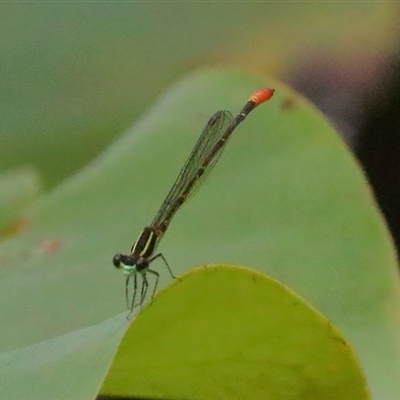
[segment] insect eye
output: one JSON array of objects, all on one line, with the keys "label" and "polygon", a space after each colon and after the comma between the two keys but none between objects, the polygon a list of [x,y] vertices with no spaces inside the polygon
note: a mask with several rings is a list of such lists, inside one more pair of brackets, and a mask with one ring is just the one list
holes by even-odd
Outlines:
[{"label": "insect eye", "polygon": [[122,256],[121,254],[116,254],[113,258],[113,264],[116,268],[120,269],[122,268],[121,264],[121,260]]}]

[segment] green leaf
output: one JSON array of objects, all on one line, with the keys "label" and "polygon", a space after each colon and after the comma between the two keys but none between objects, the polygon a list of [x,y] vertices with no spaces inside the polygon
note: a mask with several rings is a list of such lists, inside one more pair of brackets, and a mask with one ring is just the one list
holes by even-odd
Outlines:
[{"label": "green leaf", "polygon": [[[0,342],[0,370],[6,369],[14,362],[13,374],[1,374],[0,398],[9,398],[30,392],[32,398],[55,398],[53,390],[62,387],[64,398],[84,398],[81,393],[94,393],[101,385],[109,365],[104,354],[113,354],[118,341],[104,341],[105,352],[99,355],[99,368],[84,368],[83,348],[74,346],[73,332],[91,338],[83,329],[93,329],[92,335],[105,324],[111,335],[121,336],[124,329],[116,315],[125,312],[124,279],[111,265],[114,253],[128,251],[142,228],[150,223],[207,120],[217,110],[223,107],[237,113],[253,91],[265,86],[275,87],[276,93],[269,102],[258,107],[234,133],[220,161],[196,196],[177,214],[159,246],[177,276],[193,266],[216,262],[227,262],[250,266],[284,282],[322,312],[343,331],[356,350],[375,398],[394,398],[399,392],[400,359],[397,335],[400,292],[395,254],[387,230],[371,196],[363,174],[335,131],[313,107],[283,85],[235,70],[207,69],[187,77],[169,90],[133,127],[91,165],[50,193],[43,196],[22,215],[30,221],[28,229],[0,243],[0,291],[2,338]],[[50,357],[47,365],[38,362],[39,353],[31,350],[41,342],[41,354],[51,354],[56,338],[66,351],[59,363],[67,363],[70,371],[86,371],[78,383],[73,373],[53,374],[44,388],[40,380],[33,379],[40,371],[56,370],[55,360]],[[172,280],[160,262],[152,266],[160,272],[160,289]],[[19,350],[19,356],[13,361],[5,357]],[[37,382],[25,387],[23,382]]]},{"label": "green leaf", "polygon": [[93,326],[75,331],[25,347],[2,352],[0,356],[1,373],[0,380],[0,395],[2,399],[24,399],[28,400],[37,399],[94,399],[98,392],[98,388],[101,383],[105,368],[113,354],[115,348],[120,341],[127,321],[124,317],[119,316]]},{"label": "green leaf", "polygon": [[132,323],[119,348],[101,392],[112,397],[116,395],[127,398],[210,399],[303,399],[307,400],[334,399],[365,399],[369,398],[362,373],[352,348],[342,335],[329,321],[283,285],[251,269],[222,265],[201,267],[190,271],[163,291]]}]

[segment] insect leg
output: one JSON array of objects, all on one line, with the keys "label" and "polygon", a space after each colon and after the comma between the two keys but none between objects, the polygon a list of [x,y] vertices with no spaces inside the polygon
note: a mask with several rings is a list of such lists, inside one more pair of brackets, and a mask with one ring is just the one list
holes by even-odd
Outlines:
[{"label": "insect leg", "polygon": [[148,282],[147,278],[145,274],[143,274],[142,277],[143,280],[141,292],[140,304],[140,308],[141,308],[143,304],[147,293],[148,287]]},{"label": "insect leg", "polygon": [[[162,253],[159,253],[152,257],[148,260],[149,264],[153,261],[160,257],[162,258],[164,262],[167,267],[172,278],[176,279],[181,280],[181,279],[175,276],[172,271],[168,263]],[[153,272],[155,272],[154,270]]]},{"label": "insect leg", "polygon": [[125,288],[126,300],[128,310],[130,308],[129,301],[129,285],[130,275],[127,275],[126,280]]},{"label": "insect leg", "polygon": [[152,302],[158,285],[159,277],[159,273],[153,270],[149,269],[148,268],[147,272],[151,273],[156,276],[156,280],[153,291],[151,297],[151,302]]}]

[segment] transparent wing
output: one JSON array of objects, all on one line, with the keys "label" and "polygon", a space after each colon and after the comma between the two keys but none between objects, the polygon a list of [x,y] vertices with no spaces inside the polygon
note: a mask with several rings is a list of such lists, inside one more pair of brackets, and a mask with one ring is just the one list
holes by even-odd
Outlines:
[{"label": "transparent wing", "polygon": [[222,152],[225,147],[226,141],[222,144],[219,142],[233,121],[233,116],[229,111],[223,110],[215,113],[208,121],[200,136],[171,189],[159,210],[151,225],[160,231],[160,235],[164,232],[175,213],[197,190],[217,161]]}]

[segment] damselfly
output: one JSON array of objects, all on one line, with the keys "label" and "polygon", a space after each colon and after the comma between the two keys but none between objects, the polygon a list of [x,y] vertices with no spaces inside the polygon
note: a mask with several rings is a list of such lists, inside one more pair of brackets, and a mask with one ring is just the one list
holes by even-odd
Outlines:
[{"label": "damselfly", "polygon": [[[127,305],[132,312],[135,306],[139,305],[141,307],[145,299],[148,289],[147,273],[153,274],[156,279],[151,297],[153,299],[159,281],[159,273],[150,268],[150,264],[159,257],[163,260],[172,278],[176,279],[167,261],[161,252],[154,254],[159,241],[166,231],[173,217],[177,211],[194,193],[218,159],[226,145],[227,141],[236,127],[245,119],[248,114],[260,104],[270,99],[274,93],[273,89],[265,88],[254,93],[234,119],[230,112],[225,110],[216,112],[208,121],[200,136],[171,189],[160,208],[151,224],[144,229],[132,247],[130,255],[116,254],[113,259],[113,263],[116,268],[121,269],[126,276],[125,288]],[[139,273],[142,279],[139,302],[135,305],[137,290],[137,277]],[[132,275],[134,280],[134,288],[132,300],[129,305],[129,280]]]}]

